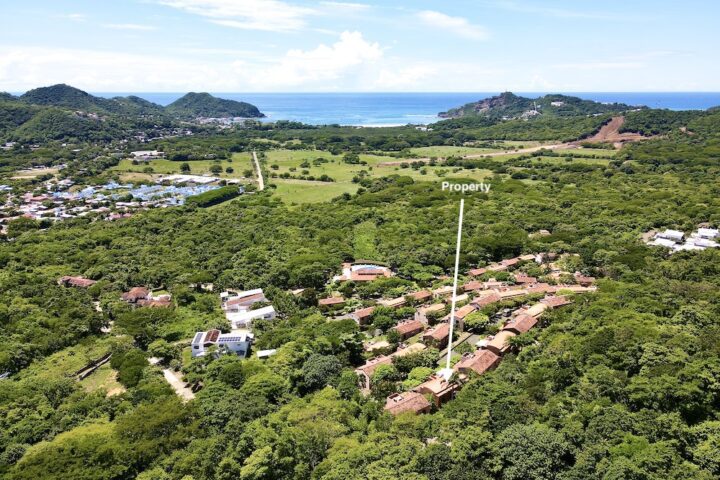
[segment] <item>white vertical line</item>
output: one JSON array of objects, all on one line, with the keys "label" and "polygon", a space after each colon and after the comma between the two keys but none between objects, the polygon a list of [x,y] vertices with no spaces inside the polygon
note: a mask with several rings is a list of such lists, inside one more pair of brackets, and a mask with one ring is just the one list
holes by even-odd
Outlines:
[{"label": "white vertical line", "polygon": [[464,199],[461,199],[460,204],[456,251],[453,285],[453,290],[451,304],[451,311],[449,323],[449,333],[447,354],[446,369],[451,369],[451,359],[454,325],[455,321],[454,320],[456,305],[458,282],[459,259],[461,243],[464,203]]}]

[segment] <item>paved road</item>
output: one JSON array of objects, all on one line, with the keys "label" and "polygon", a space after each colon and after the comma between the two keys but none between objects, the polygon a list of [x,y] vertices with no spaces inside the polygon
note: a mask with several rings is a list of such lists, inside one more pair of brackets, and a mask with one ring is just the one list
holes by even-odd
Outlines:
[{"label": "paved road", "polygon": [[253,160],[257,174],[258,182],[258,191],[263,191],[264,189],[264,180],[262,174],[262,173],[258,159],[255,151],[253,151],[252,154]]}]

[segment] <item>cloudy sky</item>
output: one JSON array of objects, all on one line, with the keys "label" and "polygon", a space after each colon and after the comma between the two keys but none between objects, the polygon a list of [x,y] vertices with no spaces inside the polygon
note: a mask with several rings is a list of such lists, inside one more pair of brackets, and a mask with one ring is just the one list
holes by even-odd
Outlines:
[{"label": "cloudy sky", "polygon": [[720,91],[720,35],[716,24],[720,14],[720,3],[713,0],[607,0],[603,2],[561,0],[343,1],[255,0],[115,0],[111,1],[2,0],[0,22],[0,91],[20,92],[39,86],[64,82],[93,92],[173,92],[193,90],[227,92],[446,91]]}]

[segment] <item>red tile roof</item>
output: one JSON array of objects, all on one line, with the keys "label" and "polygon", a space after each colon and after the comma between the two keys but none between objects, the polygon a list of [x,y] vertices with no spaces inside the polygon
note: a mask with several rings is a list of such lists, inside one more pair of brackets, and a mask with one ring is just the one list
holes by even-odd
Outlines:
[{"label": "red tile roof", "polygon": [[149,296],[150,293],[148,289],[144,287],[133,287],[127,292],[122,295],[122,300],[129,302],[137,302],[138,300],[145,299]]},{"label": "red tile roof", "polygon": [[93,285],[97,282],[83,277],[64,276],[60,279],[59,283],[66,286],[70,286],[82,288],[86,288]]},{"label": "red tile roof", "polygon": [[477,308],[474,304],[468,304],[457,310],[456,310],[455,314],[455,318],[458,319],[463,319],[469,314],[474,312]]},{"label": "red tile roof", "polygon": [[503,330],[509,330],[513,331],[518,334],[527,332],[536,325],[538,320],[534,317],[526,314],[522,313],[506,324]]},{"label": "red tile roof", "polygon": [[557,308],[561,306],[567,305],[573,302],[564,296],[556,296],[552,297],[547,297],[539,301],[545,304],[552,308]]},{"label": "red tile roof", "polygon": [[331,297],[327,298],[324,298],[319,300],[318,302],[320,306],[328,306],[337,305],[345,303],[345,299],[341,297]]},{"label": "red tile roof", "polygon": [[432,297],[432,292],[431,292],[427,290],[423,290],[416,292],[415,292],[408,295],[417,301],[421,301]]},{"label": "red tile roof", "polygon": [[489,350],[482,349],[472,353],[464,354],[462,358],[455,366],[454,369],[461,372],[466,373],[469,369],[480,375],[495,367],[500,362],[500,357],[491,351]]},{"label": "red tile roof", "polygon": [[436,341],[442,341],[446,339],[449,335],[449,323],[443,322],[433,327],[425,332],[423,336],[423,340],[429,339]]},{"label": "red tile roof", "polygon": [[387,398],[384,410],[387,411],[393,415],[397,415],[404,412],[423,413],[430,411],[431,406],[430,402],[421,394],[416,392],[405,392],[403,393],[396,393],[391,395]]},{"label": "red tile roof", "polygon": [[360,320],[365,319],[371,316],[374,311],[376,307],[375,306],[372,306],[364,308],[357,310],[351,314],[355,319]]},{"label": "red tile roof", "polygon": [[363,373],[371,378],[376,368],[381,365],[392,365],[392,358],[388,356],[382,355],[369,360],[365,364],[357,368],[355,372],[359,372]]},{"label": "red tile roof", "polygon": [[493,293],[489,295],[484,295],[473,299],[471,303],[475,305],[479,308],[489,305],[493,303],[501,301],[502,299],[497,293]]},{"label": "red tile roof", "polygon": [[482,290],[484,287],[483,282],[477,281],[471,281],[464,285],[463,286],[464,291]]},{"label": "red tile roof", "polygon": [[400,334],[404,336],[409,335],[413,335],[423,330],[424,325],[421,321],[417,320],[409,320],[398,324],[394,327]]},{"label": "red tile roof", "polygon": [[473,269],[468,272],[471,276],[478,276],[482,275],[488,271],[487,268],[476,268],[478,269]]}]

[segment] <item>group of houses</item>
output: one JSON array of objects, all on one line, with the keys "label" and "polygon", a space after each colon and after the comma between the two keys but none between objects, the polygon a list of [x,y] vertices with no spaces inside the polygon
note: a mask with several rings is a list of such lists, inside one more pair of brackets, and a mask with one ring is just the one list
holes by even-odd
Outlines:
[{"label": "group of houses", "polygon": [[[272,305],[266,305],[268,301],[262,289],[254,289],[240,292],[226,291],[220,294],[221,307],[230,326],[231,333],[223,333],[215,329],[204,332],[196,332],[191,344],[191,353],[194,358],[206,355],[211,347],[217,347],[217,351],[232,353],[246,358],[250,353],[255,334],[251,331],[253,323],[258,320],[271,320],[276,318],[276,311]],[[265,358],[274,354],[273,350],[258,351],[258,358]]]},{"label": "group of houses", "polygon": [[216,184],[219,179],[213,177],[210,182],[202,182],[191,179],[180,178],[161,180],[162,184],[150,185],[119,184],[112,181],[102,185],[74,187],[74,182],[68,178],[60,180],[52,179],[44,182],[40,188],[34,187],[33,191],[16,193],[13,188],[6,189],[7,195],[4,202],[0,207],[0,227],[20,217],[42,220],[58,221],[91,215],[108,220],[115,220],[131,216],[133,212],[154,208],[164,208],[184,204],[186,198],[219,188]]},{"label": "group of houses", "polygon": [[[513,349],[511,338],[529,331],[538,324],[540,316],[547,310],[557,308],[572,303],[569,299],[563,296],[547,296],[539,302],[528,307],[523,307],[514,311],[510,319],[505,322],[499,332],[478,342],[475,352],[463,354],[457,363],[450,369],[443,368],[416,387],[406,392],[394,393],[387,397],[384,410],[394,415],[406,412],[418,413],[427,413],[434,407],[438,407],[452,398],[468,380],[477,375],[482,375],[495,368],[500,362],[503,356]],[[364,387],[369,388],[369,383]]]},{"label": "group of houses", "polygon": [[[511,338],[526,332],[536,325],[540,316],[547,310],[572,303],[563,292],[581,293],[595,291],[595,278],[578,272],[573,274],[563,271],[552,261],[555,257],[548,254],[519,256],[467,272],[468,281],[455,291],[449,286],[417,291],[398,298],[378,300],[376,304],[353,311],[350,315],[361,327],[369,324],[377,307],[399,308],[412,304],[416,309],[413,318],[401,322],[393,327],[402,342],[397,352],[372,358],[356,370],[361,388],[367,394],[371,388],[372,376],[378,366],[392,364],[394,357],[431,347],[442,349],[448,346],[451,322],[461,332],[466,318],[484,307],[505,300],[540,294],[545,297],[538,302],[510,312],[498,333],[475,342],[476,352],[464,355],[450,371],[442,370],[411,391],[392,395],[387,399],[386,410],[392,413],[411,411],[418,413],[430,410],[432,406],[427,397],[437,406],[452,397],[472,372],[481,374],[495,367],[503,355],[511,349]],[[521,271],[512,271],[526,262],[547,263],[552,284],[544,282]],[[353,271],[353,264],[343,264],[343,274],[335,280],[349,280],[357,270],[374,273],[376,278],[391,276],[392,272],[381,268],[367,269],[368,263],[362,263]],[[389,342],[381,340],[366,345],[366,352],[389,347]],[[453,315],[446,312],[454,294],[457,307]],[[490,276],[495,272],[507,272],[501,282]],[[345,300],[330,296],[321,306]],[[571,278],[574,283],[558,283],[554,280]]]},{"label": "group of houses", "polygon": [[670,253],[682,251],[693,251],[704,250],[707,248],[716,248],[720,247],[720,243],[717,242],[720,237],[720,231],[715,228],[709,228],[709,226],[701,226],[695,231],[686,236],[685,232],[672,229],[667,229],[663,231],[655,233],[652,240],[647,245],[664,247],[670,249]]}]

